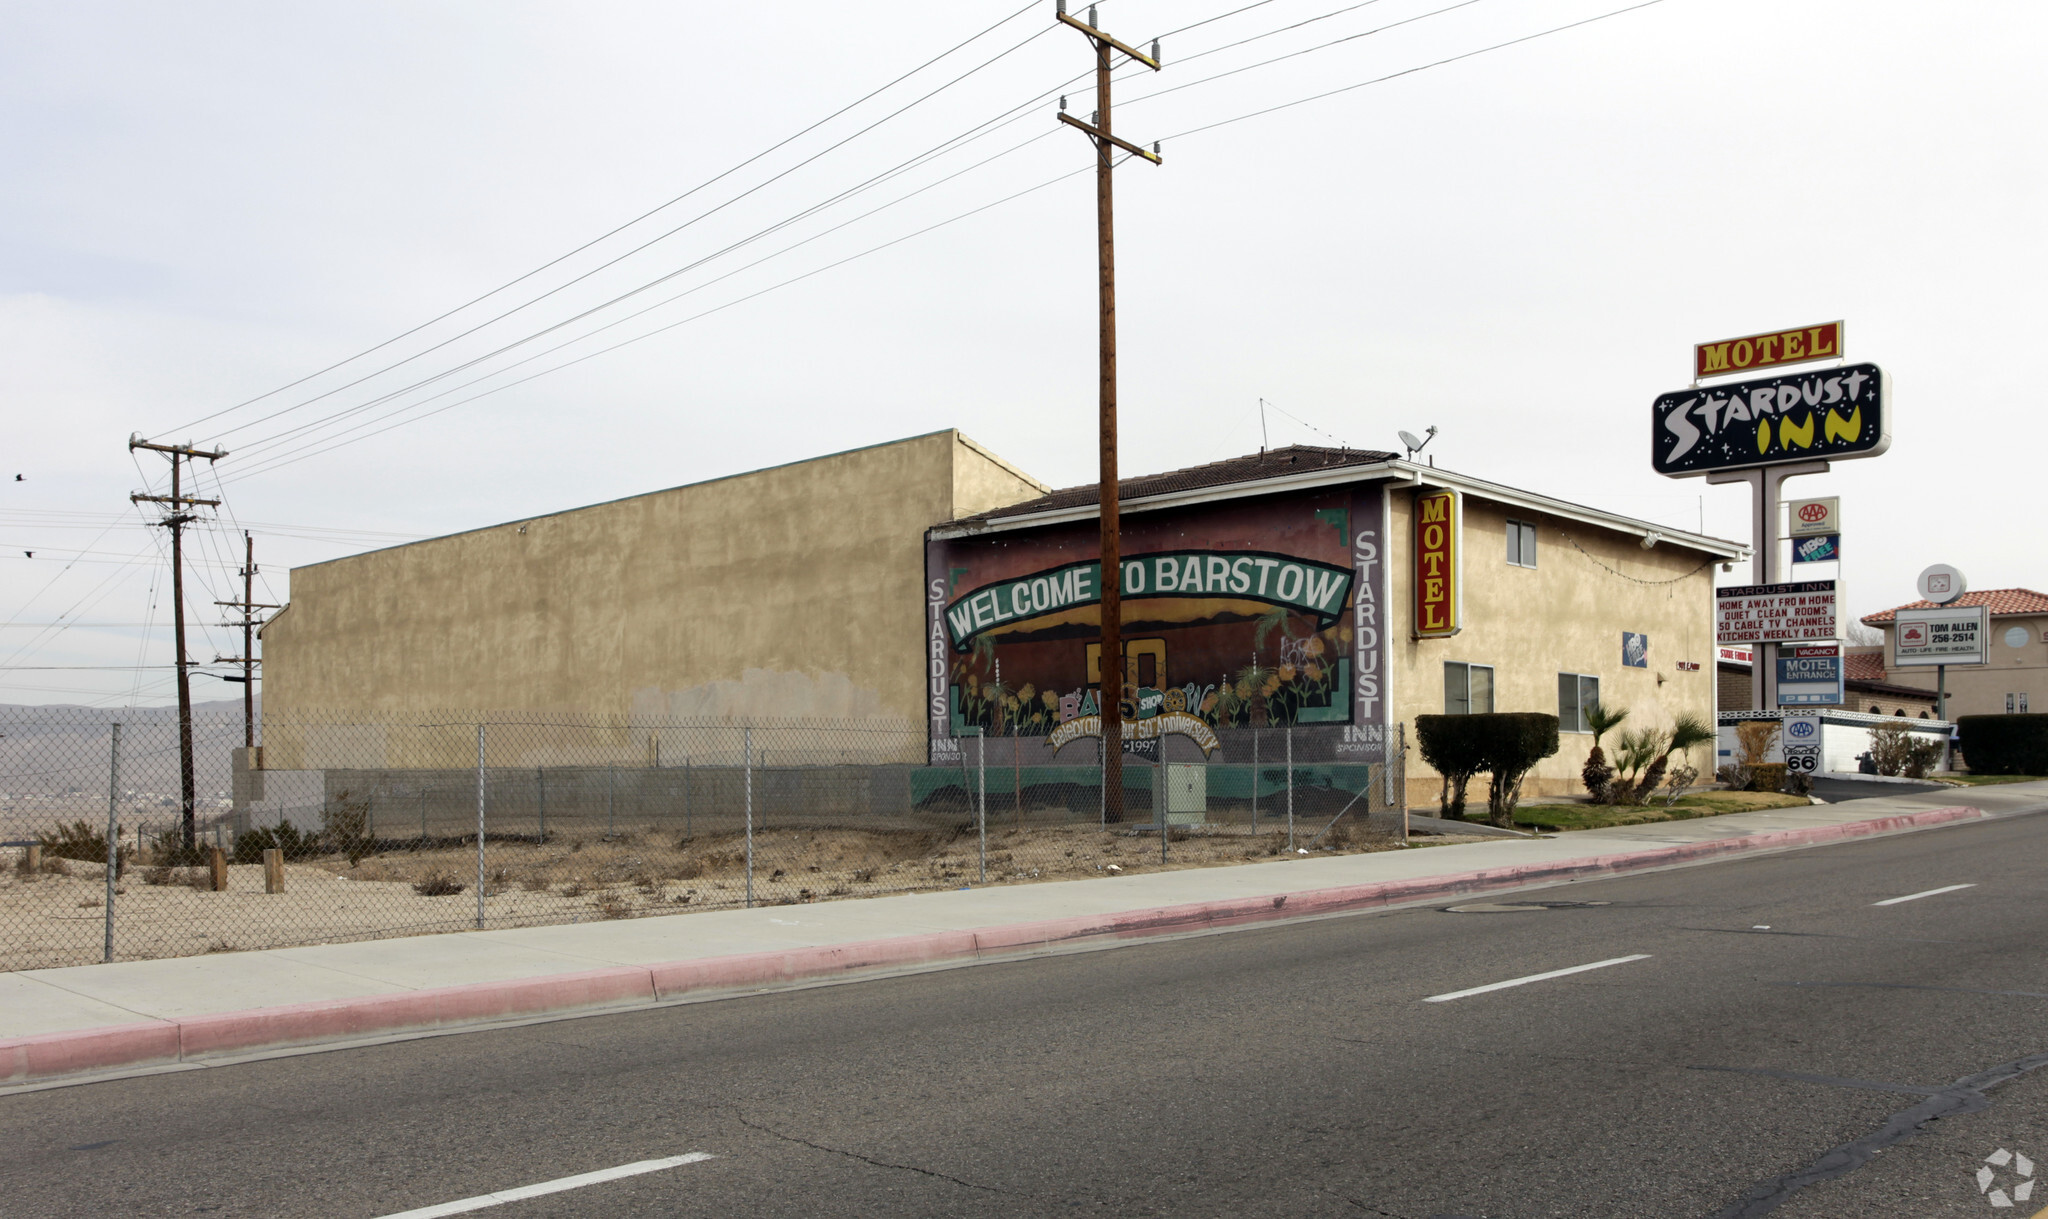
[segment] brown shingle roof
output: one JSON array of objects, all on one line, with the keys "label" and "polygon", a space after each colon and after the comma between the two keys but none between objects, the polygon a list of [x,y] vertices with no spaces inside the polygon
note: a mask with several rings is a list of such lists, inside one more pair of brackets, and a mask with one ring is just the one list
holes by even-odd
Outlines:
[{"label": "brown shingle roof", "polygon": [[[1165,494],[1264,480],[1343,467],[1376,465],[1402,456],[1392,452],[1296,445],[1163,473],[1119,479],[1118,502]],[[992,521],[1041,512],[1091,505],[1099,502],[1098,483],[1058,489],[1045,496],[966,517],[964,521]]]},{"label": "brown shingle roof", "polygon": [[[1988,606],[1991,616],[2048,614],[2048,595],[2024,587],[1967,592],[1953,604],[1963,607]],[[1865,616],[1860,621],[1871,625],[1892,622],[1898,610],[1929,609],[1937,607],[1934,602],[1920,600]]]}]

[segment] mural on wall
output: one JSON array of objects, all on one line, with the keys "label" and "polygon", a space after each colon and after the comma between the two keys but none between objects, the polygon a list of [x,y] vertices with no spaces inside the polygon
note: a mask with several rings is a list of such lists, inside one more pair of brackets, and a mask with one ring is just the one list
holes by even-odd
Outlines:
[{"label": "mural on wall", "polygon": [[[1209,756],[1217,747],[1216,731],[1282,725],[1329,725],[1359,749],[1379,742],[1383,576],[1379,560],[1384,498],[1378,483],[1132,514],[1124,519],[1122,576],[1126,738],[1135,742],[1184,735]],[[1045,738],[1051,748],[1100,731],[1099,541],[1092,521],[1069,525],[933,540],[927,550],[927,686],[934,753],[946,752],[955,738],[977,734]]]}]

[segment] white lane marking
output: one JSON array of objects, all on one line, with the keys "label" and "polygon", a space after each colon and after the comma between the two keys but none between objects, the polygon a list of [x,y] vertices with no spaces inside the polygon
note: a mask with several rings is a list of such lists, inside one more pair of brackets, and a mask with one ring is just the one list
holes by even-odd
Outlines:
[{"label": "white lane marking", "polygon": [[1974,883],[1953,885],[1871,903],[1875,906],[1890,906],[1923,898],[1956,891],[1972,887],[1976,887]]},{"label": "white lane marking", "polygon": [[654,1172],[714,1158],[710,1153],[693,1152],[677,1156],[631,1163],[615,1167],[383,1216],[379,1219],[434,1219],[579,1188],[622,1178]]},{"label": "white lane marking", "polygon": [[1653,954],[1635,954],[1509,980],[1458,991],[1427,997],[1424,1002],[1442,1002],[1523,985],[1649,958]]}]

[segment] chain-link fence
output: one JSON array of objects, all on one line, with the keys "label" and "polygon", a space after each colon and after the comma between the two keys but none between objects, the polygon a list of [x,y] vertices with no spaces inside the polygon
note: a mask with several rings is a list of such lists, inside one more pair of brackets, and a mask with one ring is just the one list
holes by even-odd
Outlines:
[{"label": "chain-link fence", "polygon": [[1329,747],[1280,728],[1235,730],[1209,758],[1184,763],[1126,756],[1121,819],[1108,807],[1093,741],[1067,748],[1074,762],[1050,766],[1030,738],[970,739],[936,766],[922,725],[897,721],[619,722],[553,717],[431,715],[376,723],[266,722],[261,747],[243,750],[239,715],[195,721],[188,798],[175,711],[0,710],[0,901],[0,970],[463,930],[561,923],[1235,863],[1296,853],[1388,849],[1406,839],[1399,727],[1386,761],[1334,760]]}]

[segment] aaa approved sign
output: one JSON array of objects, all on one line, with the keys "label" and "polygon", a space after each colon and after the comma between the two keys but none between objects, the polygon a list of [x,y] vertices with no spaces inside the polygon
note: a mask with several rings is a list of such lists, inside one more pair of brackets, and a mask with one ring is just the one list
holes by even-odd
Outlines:
[{"label": "aaa approved sign", "polygon": [[1717,590],[1717,644],[1833,641],[1838,637],[1837,582],[1830,580],[1732,587]]}]

